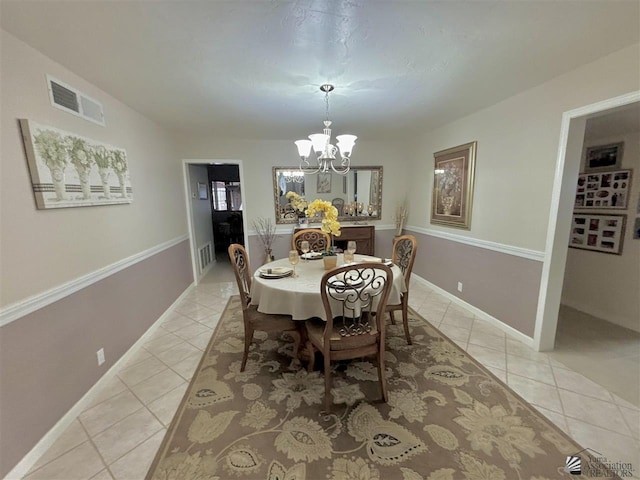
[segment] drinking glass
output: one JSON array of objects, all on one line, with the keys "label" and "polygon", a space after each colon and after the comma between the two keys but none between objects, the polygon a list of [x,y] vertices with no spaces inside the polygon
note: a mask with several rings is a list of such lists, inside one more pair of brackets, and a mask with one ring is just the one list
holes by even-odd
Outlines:
[{"label": "drinking glass", "polygon": [[[303,258],[310,250],[310,246],[308,241],[302,241],[300,244],[300,249],[303,253]],[[305,263],[308,262],[308,258],[305,258]]]},{"label": "drinking glass", "polygon": [[290,264],[292,264],[293,268],[293,276],[294,278],[298,276],[295,271],[295,267],[299,262],[299,255],[297,251],[298,250],[291,250],[288,257],[289,259]]},{"label": "drinking glass", "polygon": [[350,254],[354,254],[356,251],[356,242],[354,241],[348,241],[347,246],[347,252]]}]

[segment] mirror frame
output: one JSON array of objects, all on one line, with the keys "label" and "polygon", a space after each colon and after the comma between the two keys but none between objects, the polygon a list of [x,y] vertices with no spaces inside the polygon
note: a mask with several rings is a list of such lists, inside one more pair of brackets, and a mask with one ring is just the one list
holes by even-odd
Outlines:
[{"label": "mirror frame", "polygon": [[[343,215],[338,217],[339,222],[360,222],[368,220],[380,220],[382,211],[383,166],[357,166],[351,167],[347,175],[353,171],[366,170],[374,171],[378,172],[378,189],[377,202],[378,208],[376,214],[370,216],[365,212],[361,215]],[[289,171],[299,169],[295,166],[274,166],[272,169],[273,185],[273,193],[274,209],[276,224],[298,224],[298,217],[286,218],[280,218],[280,207],[278,191],[279,191],[278,180],[277,174],[279,170],[285,170]],[[320,221],[309,218],[309,223],[320,223]],[[305,182],[307,177],[315,177],[316,173],[311,175],[305,174]],[[314,200],[309,198],[309,194],[304,194],[308,202]]]}]

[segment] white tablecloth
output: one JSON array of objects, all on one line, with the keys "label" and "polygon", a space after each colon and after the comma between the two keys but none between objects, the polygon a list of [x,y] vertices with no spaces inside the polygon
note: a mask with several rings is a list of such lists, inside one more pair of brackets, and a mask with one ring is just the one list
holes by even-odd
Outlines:
[{"label": "white tablecloth", "polygon": [[[326,320],[320,293],[320,281],[325,272],[323,259],[305,261],[301,259],[296,268],[297,278],[289,277],[278,279],[265,279],[259,276],[260,268],[267,268],[267,266],[260,267],[254,274],[251,293],[251,303],[257,306],[259,312],[270,314],[280,314],[291,315],[294,320],[305,320],[313,317],[317,317]],[[393,275],[393,283],[388,300],[388,304],[399,304],[401,294],[407,291],[403,275],[399,267],[395,265],[391,267]],[[268,264],[268,267],[292,267],[287,259],[280,259]],[[355,261],[375,258],[356,254]],[[337,264],[338,268],[344,264],[343,257],[340,253]]]}]

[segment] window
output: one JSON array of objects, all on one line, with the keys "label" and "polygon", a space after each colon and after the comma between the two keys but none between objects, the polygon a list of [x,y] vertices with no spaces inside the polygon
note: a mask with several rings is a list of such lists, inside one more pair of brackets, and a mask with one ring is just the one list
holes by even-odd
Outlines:
[{"label": "window", "polygon": [[234,182],[212,181],[212,194],[214,206],[214,210],[219,211],[241,211],[242,209],[240,182]]}]

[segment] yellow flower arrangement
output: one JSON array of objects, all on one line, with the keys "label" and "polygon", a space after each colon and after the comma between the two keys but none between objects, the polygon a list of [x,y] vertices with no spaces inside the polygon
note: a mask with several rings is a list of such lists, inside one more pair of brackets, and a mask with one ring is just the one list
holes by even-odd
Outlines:
[{"label": "yellow flower arrangement", "polygon": [[306,213],[306,217],[312,217],[321,213],[323,214],[321,229],[323,232],[328,233],[334,236],[340,236],[341,234],[340,228],[341,228],[340,224],[337,219],[338,217],[338,209],[332,205],[331,202],[318,199],[316,199],[309,204]]},{"label": "yellow flower arrangement", "polygon": [[298,212],[304,213],[308,206],[308,204],[306,200],[295,192],[290,191],[285,194],[286,198],[290,200],[290,203],[294,209],[300,211]]}]

